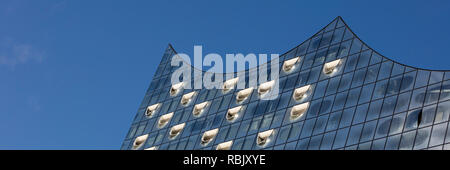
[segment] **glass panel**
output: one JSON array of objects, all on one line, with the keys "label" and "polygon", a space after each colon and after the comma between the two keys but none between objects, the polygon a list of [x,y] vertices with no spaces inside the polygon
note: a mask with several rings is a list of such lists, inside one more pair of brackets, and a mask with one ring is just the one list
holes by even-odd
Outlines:
[{"label": "glass panel", "polygon": [[405,92],[407,93],[403,93],[398,96],[398,99],[395,111],[395,113],[402,112],[407,110],[411,94],[411,92]]},{"label": "glass panel", "polygon": [[350,55],[352,54],[360,52],[362,45],[361,41],[357,39],[354,39],[354,40],[351,47],[349,55],[350,53]]},{"label": "glass panel", "polygon": [[410,104],[409,109],[413,109],[415,108],[422,107],[425,95],[425,93],[426,87],[418,89],[417,89],[413,91],[412,96],[412,98]]},{"label": "glass panel", "polygon": [[432,132],[429,147],[430,145],[430,147],[439,145],[443,144],[445,135],[447,128],[447,121],[446,123],[438,124],[439,125],[434,125],[433,128]]},{"label": "glass panel", "polygon": [[[444,81],[441,89],[440,94],[439,101],[443,101],[449,99],[450,99],[450,80],[448,81]],[[437,93],[437,88],[436,91]]]},{"label": "glass panel", "polygon": [[320,116],[317,120],[315,124],[314,130],[313,131],[313,135],[319,134],[324,132],[328,119],[328,116],[330,115],[322,115],[324,116]]},{"label": "glass panel", "polygon": [[414,147],[413,149],[415,150],[418,149],[422,149],[427,147],[428,145],[429,139],[430,137],[431,127],[426,127],[428,128],[423,128],[418,130],[417,133],[415,140]]},{"label": "glass panel", "polygon": [[330,150],[333,143],[336,132],[337,131],[333,131],[333,132],[326,133],[323,137],[320,148],[322,150]]},{"label": "glass panel", "polygon": [[392,117],[388,117],[380,119],[378,123],[377,128],[375,135],[375,139],[379,138],[386,137],[389,131],[389,129]]},{"label": "glass panel", "polygon": [[428,86],[425,98],[425,102],[424,105],[427,105],[436,103],[438,101],[440,89],[441,88],[441,84],[439,83],[440,84],[436,84],[434,85]]},{"label": "glass panel", "polygon": [[385,142],[386,142],[386,138],[381,138],[383,139],[380,139],[373,141],[371,150],[372,149],[373,150],[384,150]]},{"label": "glass panel", "polygon": [[436,105],[432,105],[430,106],[424,107],[422,113],[421,119],[419,127],[422,127],[427,126],[432,124],[435,117],[436,109]]},{"label": "glass panel", "polygon": [[350,90],[348,95],[347,98],[346,102],[345,107],[349,107],[354,106],[356,105],[358,101],[358,97],[360,96],[360,92],[361,88],[355,88]]},{"label": "glass panel", "polygon": [[361,123],[360,125],[352,126],[349,133],[349,137],[348,137],[346,146],[350,146],[351,145],[356,144],[360,141],[359,140],[361,133],[363,125]]},{"label": "glass panel", "polygon": [[366,104],[357,106],[356,112],[354,117],[353,119],[353,123],[351,124],[356,124],[364,122],[368,111],[368,107],[369,105],[368,103]]},{"label": "glass panel", "polygon": [[412,72],[411,72],[404,74],[402,81],[402,86],[401,84],[400,92],[405,92],[403,91],[411,90],[413,86],[415,79],[416,75],[416,71]]},{"label": "glass panel", "polygon": [[430,73],[429,71],[419,70],[417,74],[417,79],[422,81],[416,81],[414,88],[415,87],[416,88],[422,87],[426,85],[427,85],[429,78]]},{"label": "glass panel", "polygon": [[296,148],[296,150],[306,150],[308,146],[310,138],[306,138],[308,139],[303,139],[298,141]]},{"label": "glass panel", "polygon": [[403,127],[405,120],[406,116],[406,112],[403,112],[405,113],[401,113],[396,115],[395,114],[392,120],[389,132],[389,135],[398,134],[396,133],[401,133],[403,129]]},{"label": "glass panel", "polygon": [[393,64],[391,61],[386,61],[381,64],[381,68],[378,75],[378,80],[381,80],[389,77],[391,73],[391,71]]},{"label": "glass panel", "polygon": [[339,91],[343,91],[349,89],[352,79],[353,75],[353,72],[349,73],[343,75],[341,80],[340,82]]},{"label": "glass panel", "polygon": [[321,135],[316,136],[312,137],[309,143],[308,150],[318,150],[323,136]]},{"label": "glass panel", "polygon": [[274,116],[274,114],[267,114],[266,116],[265,114],[260,128],[260,131],[268,130],[272,122],[272,120]]},{"label": "glass panel", "polygon": [[241,150],[241,148],[244,142],[244,138],[239,138],[241,139],[237,139],[233,141],[232,150]]},{"label": "glass panel", "polygon": [[347,62],[346,63],[344,72],[347,73],[345,72],[353,71],[355,69],[358,59],[359,54],[356,54],[352,55],[347,58]]},{"label": "glass panel", "polygon": [[332,94],[336,93],[340,80],[341,77],[334,77],[330,79],[328,86],[326,89],[326,95]]},{"label": "glass panel", "polygon": [[250,120],[245,120],[247,121],[243,121],[241,124],[240,128],[238,132],[237,138],[239,138],[245,136],[247,133],[248,128],[249,130],[250,124]]},{"label": "glass panel", "polygon": [[400,87],[402,80],[402,76],[398,76],[394,78],[392,78],[389,80],[389,84],[386,92],[386,95],[391,95],[399,93],[400,89]]},{"label": "glass panel", "polygon": [[375,133],[375,129],[377,125],[377,120],[373,120],[375,121],[371,121],[364,124],[364,127],[362,132],[360,141],[361,143],[364,142],[368,141],[373,139]]},{"label": "glass panel", "polygon": [[381,117],[388,116],[388,115],[392,115],[395,107],[396,105],[397,96],[392,96],[390,97],[384,99],[383,107],[382,105]]},{"label": "glass panel", "polygon": [[331,43],[333,44],[341,41],[343,36],[344,30],[345,27],[343,27],[336,29],[334,32],[334,33],[332,37]]},{"label": "glass panel", "polygon": [[387,80],[383,80],[383,81],[376,82],[375,89],[373,95],[372,100],[374,100],[378,99],[383,98],[386,91],[388,81]]},{"label": "glass panel", "polygon": [[378,118],[380,114],[382,104],[383,100],[378,100],[376,101],[372,101],[370,104],[370,108],[367,116],[367,120],[372,120]]},{"label": "glass panel", "polygon": [[235,138],[240,125],[240,123],[234,123],[230,128],[227,136],[225,141],[227,141],[231,140]]},{"label": "glass panel", "polygon": [[401,64],[394,63],[394,64],[391,75],[392,76],[398,75],[403,73],[404,71],[404,66],[400,65]]},{"label": "glass panel", "polygon": [[415,140],[416,131],[410,131],[412,132],[403,133],[401,138],[400,147],[399,149],[402,150],[411,150],[413,148],[414,138]]},{"label": "glass panel", "polygon": [[326,131],[336,130],[339,124],[341,118],[342,112],[343,111],[338,111],[340,112],[335,112],[330,114],[330,116],[326,129]]},{"label": "glass panel", "polygon": [[368,64],[370,60],[371,52],[372,52],[371,50],[367,50],[367,51],[362,52],[359,58],[357,68],[360,68],[368,66]]},{"label": "glass panel", "polygon": [[401,135],[394,135],[396,136],[392,136],[388,137],[386,144],[385,150],[397,150],[400,142],[400,139]]},{"label": "glass panel", "polygon": [[449,119],[450,111],[450,101],[446,101],[446,102],[439,103],[438,106],[435,118],[435,123],[437,123],[441,122],[446,121]]},{"label": "glass panel", "polygon": [[286,109],[282,109],[284,110],[277,111],[273,119],[271,127],[272,129],[280,127],[281,123],[283,122],[283,118],[286,111]]},{"label": "glass panel", "polygon": [[286,142],[287,139],[289,135],[289,133],[291,129],[291,125],[286,125],[288,126],[281,127],[279,132],[278,135],[278,139],[276,141],[275,145],[281,144]]},{"label": "glass panel", "polygon": [[360,95],[358,104],[369,102],[370,98],[371,99],[374,86],[374,83],[373,83],[371,84],[370,84],[363,86],[362,91]]},{"label": "glass panel", "polygon": [[343,112],[339,127],[341,128],[345,127],[350,126],[355,111],[355,107],[353,107],[351,108],[345,109]]},{"label": "glass panel", "polygon": [[350,128],[343,128],[345,129],[341,129],[337,131],[336,137],[333,145],[333,149],[335,149],[339,148],[344,147],[347,137],[349,129]]},{"label": "glass panel", "polygon": [[405,126],[403,131],[406,131],[417,128],[418,124],[418,118],[420,113],[422,113],[422,110],[421,109],[417,109],[419,110],[410,111],[407,116],[405,123]]},{"label": "glass panel", "polygon": [[288,138],[288,142],[290,141],[297,140],[299,136],[302,129],[303,123],[304,122],[296,122],[298,123],[294,123],[292,126],[292,128]]},{"label": "glass panel", "polygon": [[445,72],[437,71],[432,71],[431,74],[429,82],[429,84],[432,84],[442,81],[444,73]]},{"label": "glass panel", "polygon": [[367,71],[367,73],[365,79],[365,84],[366,84],[370,83],[375,82],[375,81],[377,77],[380,65],[381,64],[377,64],[377,65],[370,66]]},{"label": "glass panel", "polygon": [[303,129],[301,133],[301,138],[303,138],[311,136],[312,132],[316,119],[317,118],[313,118],[313,119],[306,120],[305,125],[304,123]]},{"label": "glass panel", "polygon": [[324,92],[325,93],[328,82],[328,80],[324,80],[324,81],[319,82],[315,88],[315,93],[314,91],[313,99],[316,99],[324,96]]},{"label": "glass panel", "polygon": [[250,126],[250,128],[248,134],[248,135],[253,134],[257,132],[261,123],[263,117],[261,116],[262,117],[254,118]]},{"label": "glass panel", "polygon": [[356,71],[355,72],[354,76],[352,81],[353,81],[351,86],[352,88],[354,87],[361,86],[363,84],[366,73],[366,69],[364,68],[362,69],[360,69]]},{"label": "glass panel", "polygon": [[349,92],[345,91],[347,92],[342,92],[337,94],[335,100],[333,108],[333,112],[334,111],[342,109],[345,103],[346,97],[347,99],[347,93]]}]

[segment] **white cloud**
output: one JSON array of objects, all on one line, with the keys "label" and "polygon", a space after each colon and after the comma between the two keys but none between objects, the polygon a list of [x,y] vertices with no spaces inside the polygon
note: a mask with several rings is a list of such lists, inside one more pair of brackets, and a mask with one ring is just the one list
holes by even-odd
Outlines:
[{"label": "white cloud", "polygon": [[0,65],[6,66],[11,68],[13,69],[17,66],[15,65],[23,64],[31,62],[40,63],[43,61],[44,57],[44,52],[38,49],[30,44],[26,43],[19,43],[11,39],[5,39],[0,42]]}]

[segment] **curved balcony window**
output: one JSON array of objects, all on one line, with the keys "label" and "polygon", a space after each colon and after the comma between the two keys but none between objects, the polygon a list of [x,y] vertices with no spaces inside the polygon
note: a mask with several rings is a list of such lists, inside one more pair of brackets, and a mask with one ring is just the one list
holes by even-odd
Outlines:
[{"label": "curved balcony window", "polygon": [[169,136],[171,139],[174,138],[181,133],[181,132],[184,128],[186,123],[181,123],[183,124],[179,124],[172,127],[169,132]]},{"label": "curved balcony window", "polygon": [[308,85],[295,89],[293,96],[294,99],[297,100],[297,101],[302,99],[306,97],[306,93],[308,92],[311,86],[312,85]]},{"label": "curved balcony window", "polygon": [[297,119],[303,115],[307,110],[309,106],[309,102],[305,103],[303,103],[295,106],[293,107],[292,107],[290,115],[291,120],[293,120]]},{"label": "curved balcony window", "polygon": [[221,143],[217,145],[216,150],[230,150],[233,143],[232,139],[231,141]]},{"label": "curved balcony window", "polygon": [[253,91],[253,87],[249,87],[251,88],[244,89],[238,92],[236,96],[236,101],[239,103],[245,101],[252,92]]},{"label": "curved balcony window", "polygon": [[162,103],[158,103],[147,107],[145,114],[147,117],[150,117],[154,114],[161,104]]},{"label": "curved balcony window", "polygon": [[260,132],[257,137],[257,144],[260,146],[262,146],[269,142],[270,142],[270,138],[272,135],[274,130],[272,128],[271,130],[263,131],[265,132]]},{"label": "curved balcony window", "polygon": [[154,147],[150,147],[143,150],[155,150],[159,149],[155,146],[152,146]]},{"label": "curved balcony window", "polygon": [[172,112],[161,116],[159,119],[158,123],[158,127],[161,128],[165,126],[171,119],[172,118],[174,113]]},{"label": "curved balcony window", "polygon": [[272,88],[275,83],[275,80],[272,80],[261,84],[258,89],[258,92],[260,96],[261,96],[268,93]]},{"label": "curved balcony window", "polygon": [[295,64],[299,62],[300,61],[300,57],[296,57],[285,61],[283,65],[283,67],[282,67],[284,72],[289,72],[295,68]]},{"label": "curved balcony window", "polygon": [[240,110],[241,112],[242,106],[238,106],[233,108],[232,108],[227,111],[226,118],[228,121],[232,121],[236,119],[238,117]]},{"label": "curved balcony window", "polygon": [[188,93],[183,95],[180,102],[183,106],[187,106],[191,101],[193,97],[196,93],[195,91]]},{"label": "curved balcony window", "polygon": [[140,136],[135,139],[133,143],[132,149],[135,150],[136,150],[142,147],[147,139],[148,138],[148,134],[146,134],[141,136]]},{"label": "curved balcony window", "polygon": [[239,79],[239,77],[235,77],[237,78],[230,79],[224,82],[223,87],[223,92],[225,93],[229,91],[234,88],[234,87],[237,83]]},{"label": "curved balcony window", "polygon": [[324,73],[326,74],[330,74],[336,71],[337,69],[336,70],[337,66],[339,66],[341,62],[341,61],[342,60],[338,59],[327,63],[325,63],[323,70]]},{"label": "curved balcony window", "polygon": [[170,90],[170,95],[173,96],[177,95],[179,91],[183,88],[184,83],[182,82],[172,85],[171,89]]},{"label": "curved balcony window", "polygon": [[194,106],[193,113],[194,116],[200,116],[203,112],[205,108],[206,108],[209,102],[205,102],[198,104]]},{"label": "curved balcony window", "polygon": [[201,139],[201,143],[202,145],[206,145],[213,140],[215,136],[216,136],[218,132],[218,128],[211,130],[204,132],[204,133]]}]

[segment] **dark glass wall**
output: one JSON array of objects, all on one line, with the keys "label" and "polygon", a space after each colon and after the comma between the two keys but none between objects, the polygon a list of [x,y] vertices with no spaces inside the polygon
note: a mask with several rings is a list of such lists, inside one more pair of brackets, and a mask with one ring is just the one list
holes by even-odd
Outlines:
[{"label": "dark glass wall", "polygon": [[[241,89],[234,88],[225,93],[220,89],[182,89],[177,95],[171,96],[169,92],[171,88],[170,80],[171,74],[176,68],[170,65],[170,58],[176,53],[170,44],[166,50],[150,85],[126,136],[121,149],[144,149],[148,148],[178,150],[203,149],[207,150],[216,149],[219,144],[232,141],[230,149],[235,150],[271,149],[302,150],[358,149],[389,150],[450,149],[450,132],[447,130],[450,110],[450,72],[419,69],[403,65],[382,56],[363,43],[348,27],[339,16],[324,28],[295,48],[280,56],[279,96],[274,100],[260,100],[256,86],[244,102],[236,102],[236,96]],[[292,118],[293,108],[304,103],[309,103],[305,112],[296,118]],[[305,95],[299,101],[293,97],[295,89],[310,85]],[[209,101],[200,116],[193,116],[194,105]],[[286,72],[282,70],[285,61],[295,58],[300,57],[290,71]],[[206,132],[218,128],[217,132],[207,144],[202,144],[202,138]],[[180,104],[182,96],[195,90],[195,94],[187,106]],[[234,120],[228,121],[226,115],[229,110],[242,105]],[[331,62],[339,59],[339,63],[330,74],[324,73],[324,67]],[[172,127],[183,123],[185,127],[174,137],[169,136]],[[164,127],[158,127],[161,116],[174,112]],[[158,109],[150,116],[146,116],[147,108],[160,102]],[[244,71],[248,82],[248,76],[257,72],[256,68]],[[273,129],[267,138],[260,132],[266,132]],[[265,141],[264,145],[258,142],[258,138]]]}]

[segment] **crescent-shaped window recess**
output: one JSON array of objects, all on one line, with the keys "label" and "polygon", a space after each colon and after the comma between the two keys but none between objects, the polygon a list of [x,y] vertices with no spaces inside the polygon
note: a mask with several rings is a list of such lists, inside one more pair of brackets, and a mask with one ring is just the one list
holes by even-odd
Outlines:
[{"label": "crescent-shaped window recess", "polygon": [[193,113],[194,116],[199,116],[201,115],[208,104],[207,100],[206,102],[201,103],[194,106]]},{"label": "crescent-shaped window recess", "polygon": [[263,131],[265,132],[260,132],[257,137],[257,143],[259,146],[263,146],[264,145],[270,141],[270,137],[273,133],[274,130],[272,128],[271,130]]},{"label": "crescent-shaped window recess", "polygon": [[145,114],[147,117],[150,117],[154,114],[161,104],[162,103],[156,103],[158,104],[154,104],[152,105],[147,107]]},{"label": "crescent-shaped window recess", "polygon": [[283,65],[283,67],[282,67],[284,72],[288,72],[294,69],[295,68],[295,64],[299,62],[300,61],[300,57],[296,57],[285,61]]},{"label": "crescent-shaped window recess", "polygon": [[231,141],[224,142],[217,145],[216,150],[230,150],[233,143],[232,139]]},{"label": "crescent-shaped window recess", "polygon": [[336,71],[337,70],[336,67],[340,64],[341,60],[339,59],[326,63],[325,64],[323,70],[324,73],[326,74],[330,74]]},{"label": "crescent-shaped window recess", "polygon": [[185,127],[185,123],[180,124],[176,125],[171,128],[169,133],[169,137],[172,138],[176,137],[177,135],[181,133],[181,132],[184,128]]},{"label": "crescent-shaped window recess", "polygon": [[215,136],[216,136],[218,132],[218,128],[211,130],[204,132],[204,133],[201,139],[201,143],[202,145],[206,145],[213,140]]},{"label": "crescent-shaped window recess", "polygon": [[291,120],[294,120],[298,118],[304,114],[307,110],[309,106],[309,102],[305,103],[304,103],[297,105],[296,105],[293,107],[292,107],[290,115]]},{"label": "crescent-shaped window recess", "polygon": [[157,150],[157,147],[156,146],[152,146],[154,147],[150,147],[143,150]]},{"label": "crescent-shaped window recess", "polygon": [[188,93],[183,95],[180,102],[183,106],[187,106],[189,104],[193,97],[196,93],[195,91]]},{"label": "crescent-shaped window recess", "polygon": [[242,107],[243,106],[239,106],[232,108],[227,111],[226,118],[228,121],[232,121],[236,119],[238,116],[239,111],[241,111]]},{"label": "crescent-shaped window recess", "polygon": [[272,88],[275,83],[275,80],[272,80],[261,84],[260,85],[258,89],[258,92],[260,96],[265,94],[269,92]]},{"label": "crescent-shaped window recess", "polygon": [[295,100],[299,100],[305,97],[307,92],[308,92],[309,88],[310,90],[311,85],[308,85],[295,89],[293,96],[293,97]]},{"label": "crescent-shaped window recess", "polygon": [[223,92],[225,93],[229,91],[234,88],[234,87],[237,83],[239,79],[239,77],[235,77],[237,78],[233,78],[228,80],[224,82],[223,87]]},{"label": "crescent-shaped window recess", "polygon": [[141,136],[140,136],[135,139],[133,143],[132,149],[135,150],[136,150],[142,147],[147,139],[148,138],[148,134],[146,134]]},{"label": "crescent-shaped window recess", "polygon": [[171,89],[170,90],[170,94],[171,96],[175,96],[182,88],[184,84],[184,82],[182,82],[172,85]]},{"label": "crescent-shaped window recess", "polygon": [[253,89],[253,87],[249,87],[251,88],[244,89],[239,91],[236,96],[236,101],[239,102],[237,103],[242,102],[247,99],[250,94],[252,93]]},{"label": "crescent-shaped window recess", "polygon": [[172,112],[161,116],[159,119],[158,123],[158,127],[161,128],[165,126],[171,119],[172,118],[174,113]]}]

